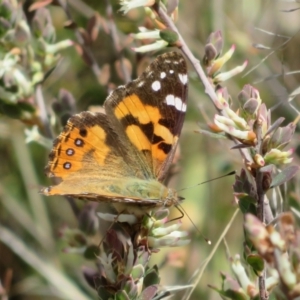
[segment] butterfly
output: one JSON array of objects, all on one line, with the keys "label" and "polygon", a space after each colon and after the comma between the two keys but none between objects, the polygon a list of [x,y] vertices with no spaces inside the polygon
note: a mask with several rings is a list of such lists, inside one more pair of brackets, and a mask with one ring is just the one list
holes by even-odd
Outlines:
[{"label": "butterfly", "polygon": [[104,103],[105,113],[82,112],[71,117],[62,132],[54,142],[45,171],[48,177],[56,177],[60,179],[59,184],[41,189],[44,196],[61,195],[101,202],[113,203],[118,211],[125,211],[139,215],[146,211],[179,204],[180,199],[175,190],[168,188],[162,183],[173,159],[183,124],[187,106],[188,81],[187,66],[183,56],[177,52],[168,52],[156,58],[139,77],[124,86],[120,86],[109,95]]}]

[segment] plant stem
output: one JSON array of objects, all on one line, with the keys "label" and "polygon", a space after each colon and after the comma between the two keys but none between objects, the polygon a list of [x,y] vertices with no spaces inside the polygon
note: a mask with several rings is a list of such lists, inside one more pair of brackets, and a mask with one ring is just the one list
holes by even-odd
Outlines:
[{"label": "plant stem", "polygon": [[[262,223],[265,224],[265,207],[264,203],[265,193],[263,187],[263,174],[260,170],[260,168],[259,167],[256,171],[256,176],[255,180],[256,184],[257,200],[257,213],[256,211],[257,216]],[[262,124],[259,118],[259,113],[258,115],[258,119],[256,122],[255,131],[257,139],[256,153],[260,155],[262,155],[262,145],[263,141],[262,136]],[[259,276],[259,295],[261,300],[265,300],[269,299],[269,297],[265,287],[266,273],[266,269],[265,266],[261,276]]]}]

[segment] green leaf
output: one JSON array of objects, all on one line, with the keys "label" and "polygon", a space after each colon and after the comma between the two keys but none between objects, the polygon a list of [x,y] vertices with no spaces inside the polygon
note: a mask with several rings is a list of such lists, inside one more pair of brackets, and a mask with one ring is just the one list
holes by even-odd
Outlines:
[{"label": "green leaf", "polygon": [[263,271],[264,267],[264,260],[257,254],[249,254],[246,259],[248,263],[253,269],[256,274],[256,275],[260,276],[262,271]]},{"label": "green leaf", "polygon": [[148,271],[144,279],[144,286],[146,287],[151,286],[157,284],[161,283],[160,282],[160,278],[158,272],[154,269],[152,269]]},{"label": "green leaf", "polygon": [[22,110],[32,113],[34,113],[36,109],[35,108],[35,107],[28,103],[24,102],[19,102],[18,105],[18,107]]},{"label": "green leaf", "polygon": [[233,300],[248,300],[247,296],[242,292],[240,292],[236,290],[231,289],[223,290],[219,289],[216,287],[212,285],[208,285],[208,287],[212,288],[214,290],[221,296],[223,296]]},{"label": "green leaf", "polygon": [[132,300],[134,299],[130,299],[126,292],[123,290],[122,291],[118,291],[115,295],[115,298],[113,299],[118,300]]},{"label": "green leaf", "polygon": [[138,288],[136,284],[134,283],[133,279],[128,279],[130,280],[127,280],[123,288],[123,289],[130,298],[135,298],[137,296],[138,292]]},{"label": "green leaf", "polygon": [[[3,103],[0,103],[0,113],[1,113],[15,119],[20,119],[22,114],[22,110],[16,105],[12,105]],[[0,100],[1,102],[1,98]]]},{"label": "green leaf", "polygon": [[91,245],[87,247],[84,253],[84,257],[90,260],[95,260],[96,258],[99,254],[100,250],[98,246],[94,245]]},{"label": "green leaf", "polygon": [[168,29],[165,29],[160,31],[160,35],[161,39],[162,39],[170,44],[173,44],[177,42],[178,38],[178,34],[172,30]]},{"label": "green leaf", "polygon": [[250,213],[255,214],[256,212],[256,210],[255,199],[249,196],[244,196],[246,197],[242,197],[239,201],[239,206],[243,214]]},{"label": "green leaf", "polygon": [[208,285],[208,286],[216,291],[220,296],[224,296],[230,299],[237,300],[248,300],[248,298],[246,294],[242,291],[238,281],[232,278],[228,275],[222,272],[221,271],[222,287],[223,288],[219,289],[212,285]]},{"label": "green leaf", "polygon": [[294,177],[299,170],[300,166],[297,166],[293,165],[295,166],[290,166],[285,168],[282,172],[276,175],[272,180],[271,186],[272,188],[280,185],[288,181],[293,177]]},{"label": "green leaf", "polygon": [[135,279],[139,279],[143,277],[145,272],[145,271],[143,266],[139,264],[139,265],[134,266],[132,269],[131,274],[134,280]]},{"label": "green leaf", "polygon": [[209,137],[220,139],[225,139],[227,138],[225,134],[223,133],[216,133],[206,130],[201,129],[194,132],[199,133],[200,133],[205,135]]},{"label": "green leaf", "polygon": [[139,298],[139,299],[144,300],[149,300],[154,299],[152,298],[156,295],[158,288],[158,286],[157,285],[153,285],[151,286],[150,286],[143,290],[143,291],[140,297]]},{"label": "green leaf", "polygon": [[225,295],[223,296],[230,298],[228,299],[237,300],[248,300],[247,294],[246,296],[244,293],[232,290],[228,289],[230,290],[227,290],[221,295]]},{"label": "green leaf", "polygon": [[100,300],[106,300],[113,299],[113,296],[108,292],[106,288],[102,286],[103,287],[99,287],[97,291],[98,295]]},{"label": "green leaf", "polygon": [[[15,119],[21,119],[25,112],[33,113],[35,110],[35,108],[30,104],[26,103],[22,102],[24,103],[12,104],[0,103],[0,113],[1,113]],[[1,102],[1,98],[0,100]]]}]

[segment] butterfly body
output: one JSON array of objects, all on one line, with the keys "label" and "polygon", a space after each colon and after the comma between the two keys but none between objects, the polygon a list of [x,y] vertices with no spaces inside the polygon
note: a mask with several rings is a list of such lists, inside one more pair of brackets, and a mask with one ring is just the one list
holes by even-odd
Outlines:
[{"label": "butterfly body", "polygon": [[104,104],[105,113],[82,112],[70,118],[63,131],[55,141],[46,168],[46,174],[50,177],[60,178],[61,182],[57,185],[43,189],[42,193],[46,195],[66,195],[90,200],[122,204],[118,207],[134,207],[141,211],[160,207],[168,207],[179,203],[179,199],[175,191],[166,187],[162,182],[171,163],[173,158],[182,126],[186,109],[187,89],[187,70],[185,61],[179,53],[169,52],[157,58],[140,77],[124,86],[119,87],[109,95]]}]

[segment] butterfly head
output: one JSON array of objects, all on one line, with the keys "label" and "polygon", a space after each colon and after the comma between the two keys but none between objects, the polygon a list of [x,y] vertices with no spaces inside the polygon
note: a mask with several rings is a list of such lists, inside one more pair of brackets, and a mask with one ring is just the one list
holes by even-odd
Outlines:
[{"label": "butterfly head", "polygon": [[183,199],[182,197],[178,196],[177,192],[173,189],[171,188],[167,188],[166,191],[167,191],[167,195],[164,198],[163,202],[163,206],[167,208],[174,206],[177,206]]}]

